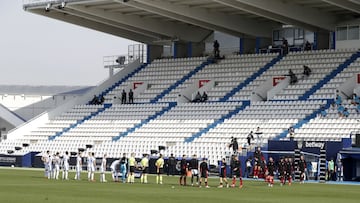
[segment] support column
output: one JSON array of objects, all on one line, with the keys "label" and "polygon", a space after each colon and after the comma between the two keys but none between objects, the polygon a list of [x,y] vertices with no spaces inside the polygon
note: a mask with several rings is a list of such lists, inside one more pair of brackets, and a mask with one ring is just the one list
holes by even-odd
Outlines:
[{"label": "support column", "polygon": [[258,53],[256,54],[260,53],[260,48],[261,38],[260,37],[256,37],[255,42],[255,53]]},{"label": "support column", "polygon": [[336,32],[334,31],[335,32],[331,32],[332,41],[331,48],[332,49],[336,49]]},{"label": "support column", "polygon": [[157,58],[161,58],[163,51],[163,46],[159,45],[147,45],[147,63],[149,63],[155,59]]},{"label": "support column", "polygon": [[239,38],[239,53],[240,55],[244,54],[244,39],[243,38]]}]

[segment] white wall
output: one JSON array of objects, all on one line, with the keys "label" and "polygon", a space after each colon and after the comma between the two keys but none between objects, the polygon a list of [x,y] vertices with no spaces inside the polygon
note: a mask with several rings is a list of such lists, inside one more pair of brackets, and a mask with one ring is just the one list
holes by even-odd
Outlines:
[{"label": "white wall", "polygon": [[360,49],[360,40],[342,40],[340,41],[336,41],[336,49],[347,49],[351,48]]}]

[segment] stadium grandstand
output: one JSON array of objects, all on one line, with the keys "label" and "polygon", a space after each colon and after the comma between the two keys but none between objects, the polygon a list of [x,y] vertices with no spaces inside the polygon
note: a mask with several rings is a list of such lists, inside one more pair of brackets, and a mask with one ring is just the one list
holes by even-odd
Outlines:
[{"label": "stadium grandstand", "polygon": [[[360,2],[350,0],[146,0],[24,0],[25,11],[136,41],[142,44],[132,46],[128,54],[114,58],[112,64],[106,66],[110,71],[110,76],[106,81],[78,96],[18,124],[0,143],[0,156],[20,157],[15,165],[28,167],[41,166],[39,159],[44,151],[61,152],[67,151],[75,153],[79,150],[94,152],[99,159],[106,152],[109,158],[119,158],[122,153],[135,153],[137,158],[147,153],[154,155],[161,152],[166,158],[173,154],[177,157],[196,154],[209,159],[210,164],[215,165],[224,157],[229,158],[233,152],[229,145],[232,138],[236,138],[240,148],[236,150],[243,161],[254,152],[255,146],[260,146],[264,152],[281,154],[302,152],[316,158],[320,169],[325,161],[334,158],[343,159],[345,179],[349,180],[359,175],[359,158],[360,124],[360,104],[356,95],[360,95]],[[246,139],[252,130],[254,138],[249,145]],[[91,102],[94,96],[105,99],[98,103]],[[127,94],[133,90],[134,102],[130,102]],[[214,48],[215,39],[219,44],[219,55]],[[305,65],[312,71],[308,74],[304,72]],[[293,128],[294,132],[289,133],[289,128]],[[116,73],[112,70],[121,67]]]}]

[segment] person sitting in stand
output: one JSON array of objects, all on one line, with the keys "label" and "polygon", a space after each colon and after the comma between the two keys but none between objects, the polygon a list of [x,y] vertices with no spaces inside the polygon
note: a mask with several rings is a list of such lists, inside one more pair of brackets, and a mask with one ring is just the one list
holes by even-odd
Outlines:
[{"label": "person sitting in stand", "polygon": [[206,102],[208,100],[208,96],[204,90],[201,100],[202,102]]},{"label": "person sitting in stand", "polygon": [[306,51],[310,51],[312,48],[310,43],[308,42],[310,41],[306,41],[304,49]]},{"label": "person sitting in stand", "polygon": [[200,102],[201,100],[201,96],[200,92],[197,92],[197,93],[193,101],[194,102]]},{"label": "person sitting in stand", "polygon": [[344,113],[343,115],[345,108],[342,106],[341,102],[338,106],[337,111],[338,109],[338,114],[340,118],[344,116]]},{"label": "person sitting in stand", "polygon": [[95,105],[98,104],[98,98],[95,94],[94,96],[90,103],[91,104]]},{"label": "person sitting in stand", "polygon": [[303,74],[305,77],[309,77],[311,72],[311,70],[308,66],[304,65],[303,66]]},{"label": "person sitting in stand", "polygon": [[324,106],[322,106],[321,109],[320,116],[324,118],[325,116],[326,118],[327,114],[326,110]]},{"label": "person sitting in stand", "polygon": [[356,96],[358,95],[354,93],[352,96],[352,99],[351,104],[356,105],[360,104],[360,100],[359,96]]},{"label": "person sitting in stand", "polygon": [[289,73],[288,76],[290,76],[290,85],[291,85],[295,84],[298,80],[297,76],[295,75],[291,69],[289,69]]},{"label": "person sitting in stand", "polygon": [[104,104],[105,99],[103,95],[101,95],[101,97],[99,99],[99,104]]},{"label": "person sitting in stand", "polygon": [[343,114],[343,117],[347,118],[349,115],[350,114],[347,108],[344,108],[344,110],[342,114]]},{"label": "person sitting in stand", "polygon": [[337,93],[335,100],[335,104],[338,106],[342,104],[342,97],[338,94]]}]

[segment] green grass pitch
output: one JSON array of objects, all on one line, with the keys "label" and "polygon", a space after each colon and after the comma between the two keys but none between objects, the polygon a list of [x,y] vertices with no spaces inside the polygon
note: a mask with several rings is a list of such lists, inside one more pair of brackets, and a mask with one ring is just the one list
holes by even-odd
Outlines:
[{"label": "green grass pitch", "polygon": [[[164,185],[159,185],[155,184],[155,176],[148,176],[150,184],[140,184],[138,178],[135,184],[129,184],[115,183],[111,182],[110,174],[107,174],[108,183],[102,183],[98,182],[100,174],[96,174],[97,182],[87,182],[85,173],[82,174],[82,181],[78,181],[70,180],[66,181],[58,180],[48,180],[43,177],[43,171],[37,170],[25,170],[13,168],[0,168],[0,203],[40,203],[45,202],[50,203],[101,203],[114,202],[137,203],[151,202],[162,203],[175,203],[179,202],[184,203],[200,202],[213,203],[250,202],[258,203],[265,202],[281,203],[279,202],[294,203],[298,202],[305,203],[334,202],[338,203],[343,202],[359,202],[360,196],[360,185],[311,184],[313,183],[303,184],[295,183],[290,186],[286,186],[280,187],[278,182],[270,189],[263,181],[244,181],[244,186],[242,189],[236,188],[217,188],[218,182],[218,178],[210,178],[209,184],[211,188],[183,187],[178,186],[178,177],[170,177],[164,176]],[[69,177],[73,178],[75,173],[70,173]]]}]

